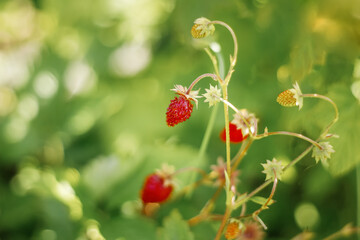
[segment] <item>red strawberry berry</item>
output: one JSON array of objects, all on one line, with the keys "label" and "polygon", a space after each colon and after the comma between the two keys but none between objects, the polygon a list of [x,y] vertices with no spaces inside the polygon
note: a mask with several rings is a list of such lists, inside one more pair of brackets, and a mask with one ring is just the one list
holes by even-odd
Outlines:
[{"label": "red strawberry berry", "polygon": [[174,187],[170,184],[166,186],[164,177],[158,175],[158,174],[154,173],[147,176],[140,194],[141,194],[141,198],[144,204],[149,203],[161,203],[167,200],[172,192]]},{"label": "red strawberry berry", "polygon": [[187,98],[183,95],[178,96],[180,97],[175,97],[175,99],[171,100],[171,101],[166,113],[166,119],[167,125],[171,127],[177,125],[177,124],[187,120],[191,115],[193,109],[193,105],[188,98]]},{"label": "red strawberry berry", "polygon": [[[229,124],[230,138],[230,142],[233,143],[239,143],[245,140],[248,136],[248,135],[243,136],[241,128],[239,130],[235,124],[231,123],[229,123]],[[225,142],[226,142],[226,131],[224,126],[224,128],[220,134],[220,139]]]}]

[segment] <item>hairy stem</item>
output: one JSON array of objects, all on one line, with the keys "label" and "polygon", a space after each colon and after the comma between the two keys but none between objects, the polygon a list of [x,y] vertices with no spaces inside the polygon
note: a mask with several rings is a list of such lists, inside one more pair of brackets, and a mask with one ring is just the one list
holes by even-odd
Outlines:
[{"label": "hairy stem", "polygon": [[320,149],[322,149],[322,147],[315,141],[301,134],[291,132],[283,131],[278,131],[274,132],[270,132],[259,135],[256,136],[255,139],[259,139],[272,135],[286,135],[296,137],[304,140],[309,142]]},{"label": "hairy stem", "polygon": [[206,77],[209,77],[213,79],[214,80],[219,80],[219,76],[215,75],[217,74],[210,73],[207,73],[203,74],[199,76],[192,82],[187,91],[186,94],[189,94],[194,86],[202,79]]}]

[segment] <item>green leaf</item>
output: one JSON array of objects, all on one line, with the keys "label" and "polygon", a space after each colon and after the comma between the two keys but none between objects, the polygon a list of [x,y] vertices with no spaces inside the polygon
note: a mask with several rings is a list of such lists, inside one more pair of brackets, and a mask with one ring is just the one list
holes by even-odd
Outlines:
[{"label": "green leaf", "polygon": [[360,148],[358,147],[360,140],[360,106],[358,102],[351,92],[349,86],[340,85],[335,87],[331,96],[339,108],[340,116],[338,121],[330,132],[339,135],[339,138],[330,139],[330,143],[333,145],[335,152],[332,156],[329,162],[329,171],[334,175],[342,175],[354,168],[360,161]]},{"label": "green leaf", "polygon": [[135,218],[130,218],[118,217],[114,218],[104,219],[104,221],[99,221],[100,225],[100,231],[106,239],[124,239],[128,240],[132,239],[141,240],[156,240],[156,230],[155,222],[151,219],[140,216]]},{"label": "green leaf", "polygon": [[163,228],[160,229],[158,233],[159,235],[158,239],[161,240],[193,240],[194,236],[192,232],[190,232],[190,228],[185,220],[184,221],[181,215],[177,210],[173,210],[169,216],[165,218],[163,224]]},{"label": "green leaf", "polygon": [[[250,198],[251,201],[260,205],[264,205],[268,199],[263,197],[257,196],[253,196],[255,197]],[[268,206],[274,203],[275,202],[272,198],[268,204],[267,204]]]}]

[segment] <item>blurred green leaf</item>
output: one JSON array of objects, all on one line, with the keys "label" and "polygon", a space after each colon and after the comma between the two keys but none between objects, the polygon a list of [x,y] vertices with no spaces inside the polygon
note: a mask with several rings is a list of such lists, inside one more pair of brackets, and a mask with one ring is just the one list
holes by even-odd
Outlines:
[{"label": "blurred green leaf", "polygon": [[127,240],[135,239],[138,240],[156,240],[156,228],[154,222],[150,219],[142,217],[137,218],[112,218],[100,223],[101,225],[100,230],[106,239],[114,239],[123,238]]},{"label": "blurred green leaf", "polygon": [[163,226],[164,227],[159,230],[159,236],[158,240],[193,240],[194,236],[192,232],[190,232],[190,228],[185,220],[184,221],[181,215],[177,210],[173,210],[170,215],[164,219]]},{"label": "blurred green leaf", "polygon": [[338,106],[340,114],[339,121],[334,126],[331,132],[340,136],[336,138],[331,139],[331,144],[333,145],[335,152],[329,161],[330,165],[329,170],[334,175],[340,175],[344,174],[356,166],[356,164],[360,163],[360,150],[359,146],[360,140],[360,104],[352,94],[349,86],[337,84],[331,90],[330,95]]},{"label": "blurred green leaf", "polygon": [[313,65],[313,54],[312,43],[309,38],[301,41],[299,41],[297,45],[296,44],[290,54],[291,62],[291,73],[293,80],[298,82],[302,80],[312,69]]},{"label": "blurred green leaf", "polygon": [[[264,205],[267,201],[269,199],[259,196],[255,196],[249,199],[251,200],[251,201],[260,205]],[[269,203],[266,205],[270,205],[274,203],[275,202],[272,198]]]}]

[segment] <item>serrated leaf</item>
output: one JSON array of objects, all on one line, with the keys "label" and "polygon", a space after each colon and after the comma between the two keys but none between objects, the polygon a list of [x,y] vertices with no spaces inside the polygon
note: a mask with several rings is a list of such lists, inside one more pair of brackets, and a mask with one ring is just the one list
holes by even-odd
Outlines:
[{"label": "serrated leaf", "polygon": [[[268,199],[263,197],[257,196],[253,196],[255,197],[250,198],[251,201],[260,205],[264,205]],[[274,203],[275,202],[272,198],[268,204],[267,204],[268,206]]]},{"label": "serrated leaf", "polygon": [[163,228],[159,229],[158,234],[158,239],[161,240],[191,240],[195,239],[193,234],[190,230],[189,226],[185,220],[184,221],[182,217],[178,210],[173,210],[169,216],[164,219],[163,224]]}]

